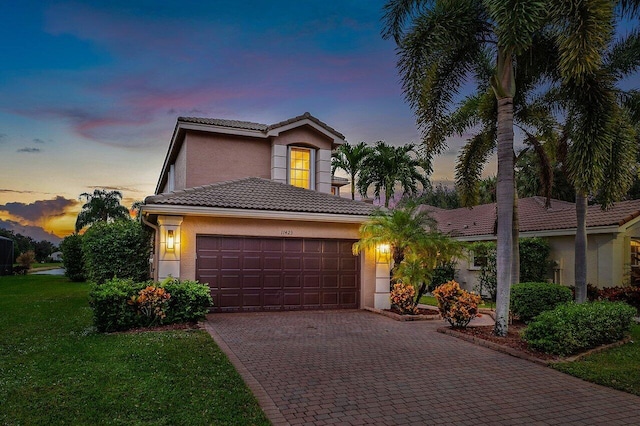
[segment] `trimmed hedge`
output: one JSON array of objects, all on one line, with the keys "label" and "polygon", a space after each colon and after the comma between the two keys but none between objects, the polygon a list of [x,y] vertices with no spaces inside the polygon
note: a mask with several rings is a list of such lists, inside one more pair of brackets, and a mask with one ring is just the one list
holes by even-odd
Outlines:
[{"label": "trimmed hedge", "polygon": [[101,284],[112,278],[123,278],[132,279],[137,282],[149,279],[150,233],[140,223],[132,220],[118,220],[112,223],[99,222],[92,225],[82,237],[82,249],[87,279],[94,283]]},{"label": "trimmed hedge", "polygon": [[101,285],[95,285],[90,293],[90,304],[93,309],[94,324],[98,331],[103,332],[124,331],[132,328],[148,326],[149,318],[141,314],[135,301],[142,290],[150,286],[164,289],[170,296],[166,310],[166,317],[157,319],[160,324],[168,324],[194,322],[203,319],[212,303],[208,286],[194,281],[181,281],[177,279],[169,279],[161,283],[143,282],[137,283],[130,279],[122,279],[114,278]]},{"label": "trimmed hedge", "polygon": [[630,329],[635,309],[626,304],[619,302],[600,301],[580,304],[569,303],[557,306],[554,310],[543,312],[524,330],[522,336],[531,348],[544,352],[564,356],[574,354],[580,351],[621,340]]},{"label": "trimmed hedge", "polygon": [[635,308],[640,316],[640,287],[630,286],[626,287],[609,287],[598,291],[599,298],[604,300],[624,302]]},{"label": "trimmed hedge", "polygon": [[85,281],[85,270],[82,249],[82,236],[76,233],[74,233],[64,238],[60,245],[61,250],[63,254],[63,265],[65,269],[65,274],[71,281],[78,282]]},{"label": "trimmed hedge", "polygon": [[569,288],[557,284],[549,283],[533,283],[521,283],[513,285],[511,290],[510,303],[512,313],[516,315],[524,322],[528,322],[544,311],[552,310],[559,304],[570,302],[572,299],[572,293]]}]

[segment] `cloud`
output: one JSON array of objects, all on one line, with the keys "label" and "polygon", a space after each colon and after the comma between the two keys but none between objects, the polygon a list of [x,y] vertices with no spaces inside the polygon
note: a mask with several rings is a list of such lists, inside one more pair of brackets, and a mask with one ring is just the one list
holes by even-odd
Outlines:
[{"label": "cloud", "polygon": [[0,219],[0,228],[12,231],[32,238],[37,241],[46,240],[51,242],[56,245],[61,242],[61,238],[53,234],[46,231],[40,226],[26,225],[10,220],[4,220]]},{"label": "cloud", "polygon": [[8,135],[4,133],[0,133],[0,144],[5,143],[7,140],[8,142]]},{"label": "cloud", "polygon": [[56,217],[64,216],[71,209],[80,203],[76,200],[68,199],[62,196],[58,196],[51,200],[39,200],[29,204],[17,202],[13,202],[0,205],[0,210],[8,213],[13,217],[22,219],[31,224],[38,224],[42,223],[46,220]]},{"label": "cloud", "polygon": [[34,143],[43,144],[45,143],[45,141],[39,138],[35,138],[32,140]]},{"label": "cloud", "polygon": [[16,152],[21,153],[40,153],[42,150],[40,148],[30,147],[25,147],[17,150]]}]

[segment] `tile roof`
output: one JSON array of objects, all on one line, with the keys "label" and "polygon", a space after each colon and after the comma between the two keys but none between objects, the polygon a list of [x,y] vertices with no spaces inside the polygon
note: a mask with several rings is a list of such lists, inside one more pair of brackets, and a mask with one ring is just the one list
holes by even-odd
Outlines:
[{"label": "tile roof", "polygon": [[[557,200],[551,200],[551,207],[546,210],[544,197],[530,197],[518,200],[519,226],[520,232],[527,232],[570,229],[576,229],[576,216],[574,203]],[[492,203],[473,207],[446,210],[424,205],[423,209],[430,211],[432,216],[438,221],[438,227],[440,231],[454,236],[467,237],[495,234],[496,204]],[[588,207],[587,218],[587,227],[610,226],[614,225],[621,226],[640,215],[640,200],[629,200],[615,203],[609,210],[602,210],[599,205],[592,205]]]},{"label": "tile roof", "polygon": [[251,177],[232,181],[222,182],[176,191],[170,193],[150,196],[145,199],[145,204],[157,204],[222,208],[316,213],[348,215],[367,215],[375,209],[372,205],[315,191],[294,187],[290,185],[256,177]]},{"label": "tile roof", "polygon": [[313,122],[339,137],[345,139],[344,135],[334,129],[310,114],[309,112],[305,112],[304,114],[270,125],[245,121],[211,118],[187,117],[179,117],[178,121],[201,124],[232,128],[247,130],[256,130],[265,133],[269,132],[271,130],[291,124],[301,120],[308,119]]}]

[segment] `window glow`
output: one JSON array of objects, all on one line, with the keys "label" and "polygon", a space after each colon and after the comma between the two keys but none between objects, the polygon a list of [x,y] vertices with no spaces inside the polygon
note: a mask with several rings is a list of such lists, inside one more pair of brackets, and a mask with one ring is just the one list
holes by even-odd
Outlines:
[{"label": "window glow", "polygon": [[299,148],[293,148],[290,149],[289,168],[289,183],[293,186],[299,187],[307,189],[311,189],[311,174],[312,170],[311,163],[311,152],[309,149]]}]

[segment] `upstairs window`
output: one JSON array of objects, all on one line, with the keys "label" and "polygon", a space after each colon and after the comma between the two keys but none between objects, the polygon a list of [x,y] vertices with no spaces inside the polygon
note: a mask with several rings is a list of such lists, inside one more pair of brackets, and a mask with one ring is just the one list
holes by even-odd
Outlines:
[{"label": "upstairs window", "polygon": [[289,147],[289,183],[290,185],[306,189],[314,189],[314,151],[308,148],[294,147]]}]

